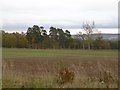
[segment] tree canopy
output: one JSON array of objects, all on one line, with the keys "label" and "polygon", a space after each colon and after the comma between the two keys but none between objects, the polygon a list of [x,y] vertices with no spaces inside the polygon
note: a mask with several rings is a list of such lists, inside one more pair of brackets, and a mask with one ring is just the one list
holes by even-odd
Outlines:
[{"label": "tree canopy", "polygon": [[2,31],[2,47],[13,48],[23,48],[44,49],[76,49],[108,49],[112,48],[113,49],[117,49],[118,47],[118,42],[116,41],[104,40],[101,34],[99,33],[98,33],[96,38],[93,38],[93,34],[95,26],[94,27],[94,22],[91,24],[85,24],[83,25],[83,29],[85,32],[86,33],[79,32],[77,36],[75,37],[72,36],[69,30],[65,30],[65,32],[62,28],[50,27],[49,29],[49,33],[47,33],[47,29],[46,31],[43,26],[33,25],[32,27],[28,27],[27,32],[25,33],[22,32],[21,34],[16,32],[17,33],[7,33],[4,31]]}]

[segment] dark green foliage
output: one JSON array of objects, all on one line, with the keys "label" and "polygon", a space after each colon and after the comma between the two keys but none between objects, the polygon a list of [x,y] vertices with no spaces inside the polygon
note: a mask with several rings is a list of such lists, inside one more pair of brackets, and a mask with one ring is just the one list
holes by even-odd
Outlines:
[{"label": "dark green foliage", "polygon": [[103,49],[104,47],[105,42],[104,41],[102,36],[101,36],[97,38],[93,41],[94,47],[96,49]]},{"label": "dark green foliage", "polygon": [[28,28],[26,37],[27,37],[30,49],[31,47],[34,48],[39,48],[39,46],[42,42],[42,38],[41,31],[40,27],[37,25],[33,25],[32,29],[31,27]]},{"label": "dark green foliage", "polygon": [[58,28],[57,30],[58,32],[58,37],[59,45],[62,47],[60,48],[65,48],[65,34],[63,30]]},{"label": "dark green foliage", "polygon": [[54,48],[59,48],[58,40],[57,29],[53,27],[50,27],[50,32],[49,30],[50,35],[49,33],[50,40],[52,47],[52,48],[56,49]]}]

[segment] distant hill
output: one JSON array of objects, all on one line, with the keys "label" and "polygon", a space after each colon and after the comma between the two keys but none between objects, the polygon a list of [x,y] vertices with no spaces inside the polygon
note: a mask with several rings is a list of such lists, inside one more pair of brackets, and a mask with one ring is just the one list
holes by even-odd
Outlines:
[{"label": "distant hill", "polygon": [[[114,41],[118,40],[119,37],[120,39],[120,34],[113,34],[104,33],[100,34],[102,35],[104,40],[116,40]],[[94,39],[98,37],[98,34],[92,34],[93,39]],[[72,35],[72,38],[78,38],[78,35]]]},{"label": "distant hill", "polygon": [[110,40],[118,40],[119,37],[120,39],[120,34],[102,34],[103,38],[103,39]]}]

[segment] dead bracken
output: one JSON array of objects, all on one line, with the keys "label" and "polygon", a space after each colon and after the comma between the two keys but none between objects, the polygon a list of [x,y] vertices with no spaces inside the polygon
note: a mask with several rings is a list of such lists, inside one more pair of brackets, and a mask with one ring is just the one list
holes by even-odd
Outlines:
[{"label": "dead bracken", "polygon": [[62,68],[61,70],[60,68],[59,74],[57,76],[57,83],[61,85],[67,83],[72,83],[75,77],[75,73],[68,68]]}]

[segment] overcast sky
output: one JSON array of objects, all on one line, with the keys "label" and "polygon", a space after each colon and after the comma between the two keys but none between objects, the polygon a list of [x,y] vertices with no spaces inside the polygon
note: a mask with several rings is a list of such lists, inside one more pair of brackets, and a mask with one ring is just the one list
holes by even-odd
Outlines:
[{"label": "overcast sky", "polygon": [[23,31],[27,29],[28,27],[33,25],[36,24],[40,26],[45,26],[43,27],[47,28],[51,26],[63,28],[81,28],[81,26],[83,23],[84,22],[90,22],[95,21],[96,27],[101,28],[117,28],[118,24],[118,1],[120,0],[0,0],[0,25],[5,31],[8,30],[19,30]]}]

